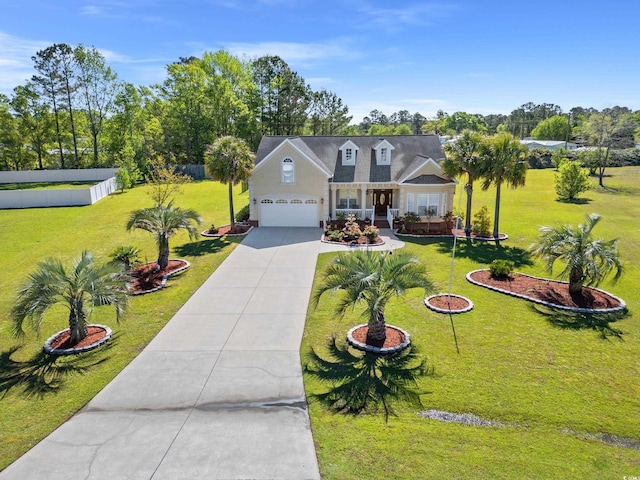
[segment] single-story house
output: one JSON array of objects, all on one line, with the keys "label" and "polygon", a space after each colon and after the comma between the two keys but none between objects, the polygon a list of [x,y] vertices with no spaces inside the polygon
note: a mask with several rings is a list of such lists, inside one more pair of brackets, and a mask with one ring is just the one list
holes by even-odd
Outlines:
[{"label": "single-story house", "polygon": [[250,209],[250,223],[259,226],[323,226],[325,222],[353,213],[360,219],[384,220],[410,212],[425,216],[429,213],[436,218],[451,212],[456,181],[444,175],[439,164],[445,156],[437,135],[401,135],[383,137],[369,136],[263,136],[256,154],[254,169],[249,181]]},{"label": "single-story house", "polygon": [[553,140],[544,140],[526,139],[522,139],[521,143],[527,146],[529,150],[532,150],[538,148],[546,149],[554,151],[559,149],[574,150],[577,148],[577,144],[572,142],[559,141]]}]

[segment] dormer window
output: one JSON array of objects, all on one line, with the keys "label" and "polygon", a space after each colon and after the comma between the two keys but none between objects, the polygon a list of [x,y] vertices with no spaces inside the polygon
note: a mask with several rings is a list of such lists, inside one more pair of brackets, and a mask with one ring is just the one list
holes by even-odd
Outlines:
[{"label": "dormer window", "polygon": [[376,161],[378,165],[390,165],[391,159],[391,151],[395,148],[386,140],[381,140],[374,148],[376,151]]},{"label": "dormer window", "polygon": [[358,148],[353,142],[349,140],[342,145],[339,149],[342,155],[342,166],[354,166],[356,162]]},{"label": "dormer window", "polygon": [[281,180],[283,184],[295,184],[295,167],[293,159],[289,158],[284,158],[282,161],[281,171],[282,175],[281,176]]}]

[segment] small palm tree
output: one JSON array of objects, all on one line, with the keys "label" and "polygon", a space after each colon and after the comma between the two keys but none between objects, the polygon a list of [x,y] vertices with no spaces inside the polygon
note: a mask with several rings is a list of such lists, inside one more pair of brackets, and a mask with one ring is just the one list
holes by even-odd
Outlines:
[{"label": "small palm tree", "polygon": [[323,275],[323,280],[312,296],[315,306],[326,291],[344,290],[344,294],[341,300],[337,303],[336,310],[342,317],[349,308],[353,308],[362,302],[366,307],[362,315],[368,319],[368,327],[367,342],[380,342],[386,338],[385,308],[391,297],[404,295],[409,288],[423,288],[425,292],[432,291],[434,286],[427,276],[426,270],[418,259],[406,253],[395,254],[383,252],[365,251],[357,251],[340,255],[328,266]]},{"label": "small palm tree", "polygon": [[169,259],[169,238],[176,234],[180,230],[186,230],[192,239],[196,239],[198,233],[196,228],[192,222],[200,225],[202,220],[198,213],[194,210],[190,209],[182,209],[178,207],[174,207],[173,200],[166,205],[158,205],[154,207],[143,209],[133,211],[126,225],[127,230],[136,229],[141,229],[149,232],[154,235],[158,246],[158,258],[157,263],[160,269],[164,269],[168,265]]},{"label": "small palm tree", "polygon": [[222,183],[228,183],[228,190],[230,221],[232,232],[235,227],[235,219],[233,201],[233,186],[247,180],[252,172],[254,155],[244,140],[236,138],[232,136],[219,137],[207,150],[206,155],[206,165],[208,170],[214,179]]},{"label": "small palm tree", "polygon": [[480,148],[483,141],[483,137],[480,133],[467,130],[465,130],[455,143],[445,145],[444,150],[447,156],[442,165],[445,174],[452,178],[463,174],[467,174],[467,181],[465,185],[466,197],[465,234],[469,237],[472,229],[471,223],[473,184],[480,174]]},{"label": "small palm tree", "polygon": [[481,147],[482,157],[481,175],[483,179],[482,187],[485,191],[493,184],[496,188],[496,194],[494,216],[493,237],[498,240],[499,234],[499,220],[502,184],[506,183],[513,188],[524,185],[528,166],[524,159],[527,149],[517,138],[508,133],[500,133],[486,140]]},{"label": "small palm tree", "polygon": [[550,273],[556,260],[563,261],[566,265],[563,271],[559,274],[559,278],[569,278],[569,293],[574,294],[580,294],[583,286],[598,286],[611,272],[615,271],[613,282],[617,281],[623,273],[623,269],[617,248],[617,239],[608,241],[592,239],[591,232],[601,217],[596,214],[588,214],[586,224],[581,224],[576,228],[570,225],[555,227],[544,226],[540,228],[540,235],[537,243],[531,247],[533,255],[543,257],[546,261],[547,267]]},{"label": "small palm tree", "polygon": [[14,334],[21,337],[24,333],[23,328],[24,319],[29,318],[34,328],[38,333],[44,315],[48,309],[59,303],[65,303],[69,310],[68,321],[72,343],[75,344],[87,336],[87,319],[94,306],[103,305],[112,305],[116,311],[118,321],[125,311],[128,304],[128,298],[122,266],[109,263],[102,265],[96,265],[91,253],[85,251],[74,261],[71,269],[67,271],[59,259],[49,258],[38,264],[38,269],[29,276],[29,280],[18,290],[17,299],[11,313]]}]

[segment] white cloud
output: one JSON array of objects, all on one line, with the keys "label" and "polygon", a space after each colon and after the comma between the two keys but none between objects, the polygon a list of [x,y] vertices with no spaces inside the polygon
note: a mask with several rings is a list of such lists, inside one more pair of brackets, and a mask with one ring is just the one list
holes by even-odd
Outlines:
[{"label": "white cloud", "polygon": [[355,58],[359,55],[348,47],[348,40],[344,39],[337,39],[331,41],[320,43],[269,42],[246,43],[242,42],[232,42],[224,44],[226,49],[232,54],[240,57],[245,56],[250,58],[259,57],[267,55],[278,55],[291,66],[308,66],[315,63],[330,60],[334,61],[339,60],[347,60]]},{"label": "white cloud", "polygon": [[33,62],[31,59],[38,51],[48,47],[52,44],[51,42],[36,40],[30,40],[10,35],[0,31],[0,92],[8,94],[17,86],[23,84],[34,75]]},{"label": "white cloud", "polygon": [[449,16],[459,8],[452,4],[430,2],[428,3],[421,3],[395,8],[381,8],[368,5],[361,7],[360,12],[366,16],[366,21],[374,25],[396,30],[408,25],[428,25],[433,23],[436,18],[441,18]]}]

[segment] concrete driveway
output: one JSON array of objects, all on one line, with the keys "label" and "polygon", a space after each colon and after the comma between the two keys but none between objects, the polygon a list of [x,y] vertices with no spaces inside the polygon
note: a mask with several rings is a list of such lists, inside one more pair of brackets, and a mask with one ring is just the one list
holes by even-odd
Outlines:
[{"label": "concrete driveway", "polygon": [[[303,387],[299,350],[318,253],[337,248],[320,243],[321,230],[313,228],[263,228],[253,230],[180,310],[140,355],[78,413],[0,474],[0,480],[149,479],[320,479]],[[392,239],[385,247],[397,248],[402,243]]]}]

